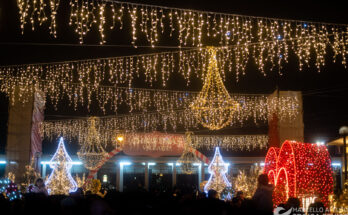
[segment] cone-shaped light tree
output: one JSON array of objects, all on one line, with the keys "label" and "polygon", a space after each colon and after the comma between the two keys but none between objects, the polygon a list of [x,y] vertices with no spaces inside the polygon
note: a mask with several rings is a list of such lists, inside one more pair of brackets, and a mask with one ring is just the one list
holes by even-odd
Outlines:
[{"label": "cone-shaped light tree", "polygon": [[209,179],[207,183],[204,188],[204,190],[206,193],[210,190],[212,189],[218,192],[218,193],[220,197],[221,192],[227,187],[231,187],[231,183],[228,180],[226,176],[227,170],[228,172],[228,167],[226,163],[224,162],[222,157],[220,153],[219,147],[216,147],[214,157],[209,166],[208,167],[208,172],[211,174]]},{"label": "cone-shaped light tree", "polygon": [[46,183],[47,188],[50,195],[65,194],[69,194],[69,192],[73,192],[77,190],[77,185],[73,178],[72,177],[70,172],[72,165],[72,161],[65,148],[63,139],[61,136],[59,143],[58,148],[56,152],[52,158],[50,162],[50,166],[53,170],[48,179]]}]

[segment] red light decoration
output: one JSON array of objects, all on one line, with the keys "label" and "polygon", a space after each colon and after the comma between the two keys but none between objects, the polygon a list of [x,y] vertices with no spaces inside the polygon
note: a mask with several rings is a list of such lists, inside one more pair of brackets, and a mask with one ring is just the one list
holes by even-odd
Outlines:
[{"label": "red light decoration", "polygon": [[280,149],[276,147],[271,147],[268,151],[265,160],[265,165],[264,172],[269,175],[270,182],[276,186],[273,195],[273,201],[275,205],[286,202],[289,197],[311,196],[320,197],[325,206],[328,206],[328,197],[333,191],[333,181],[331,165],[331,160],[327,149],[325,146],[321,145],[291,141],[285,141],[282,145]]}]

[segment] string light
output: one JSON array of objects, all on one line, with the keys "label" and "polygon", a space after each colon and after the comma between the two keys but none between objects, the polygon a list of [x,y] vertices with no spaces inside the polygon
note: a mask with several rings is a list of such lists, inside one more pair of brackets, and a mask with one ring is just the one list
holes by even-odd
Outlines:
[{"label": "string light", "polygon": [[53,35],[56,39],[57,35],[57,25],[56,21],[57,11],[59,7],[60,1],[61,0],[51,0],[49,1],[51,13],[50,18],[51,18],[50,27],[49,27],[51,35]]},{"label": "string light", "polygon": [[76,182],[78,187],[81,188],[85,187],[82,185],[84,185],[86,181],[86,176],[84,172],[82,176],[83,177],[79,177],[78,174],[75,174],[75,178],[74,178]]},{"label": "string light", "polygon": [[214,135],[193,135],[192,140],[192,147],[201,149],[204,148],[209,150],[213,149],[218,146],[226,150],[237,151],[251,151],[259,149],[267,149],[269,140],[267,135],[222,135],[218,136]]},{"label": "string light", "polygon": [[0,179],[0,193],[1,193],[5,192],[7,187],[8,187],[11,182],[12,181],[8,178],[4,178]]},{"label": "string light", "polygon": [[[268,139],[267,135],[192,135],[192,148],[209,149],[219,146],[227,150],[242,151],[249,151],[255,149],[265,149],[268,145]],[[123,140],[122,147],[128,147],[133,150],[158,151],[171,151],[173,146],[183,148],[185,141],[185,136],[181,134],[153,132],[147,133],[127,131],[129,132],[122,134]],[[64,136],[69,139],[76,139],[81,146],[87,142],[89,125],[88,120],[77,119],[74,120],[45,121],[41,127],[41,133],[45,138],[52,139],[57,136]],[[100,118],[96,123],[95,127],[100,135],[99,137],[102,143],[115,145],[114,144],[119,133],[118,126],[123,127],[124,124],[120,124],[121,121],[114,118]],[[134,121],[134,119],[123,119],[130,123]],[[134,126],[136,129],[136,125],[131,125]]]},{"label": "string light", "polygon": [[[114,29],[115,23],[119,21],[121,30],[124,20],[130,20],[130,28],[132,32],[132,44],[136,46],[135,42],[138,38],[143,37],[153,46],[159,42],[159,33],[163,35],[166,28],[170,29],[170,37],[176,36],[180,46],[202,46],[203,40],[214,40],[220,44],[224,45],[235,44],[244,44],[254,42],[260,42],[270,39],[276,41],[280,38],[295,38],[299,36],[313,36],[317,38],[326,37],[326,33],[334,31],[347,31],[347,24],[339,24],[303,21],[250,16],[184,9],[142,4],[109,0],[100,0],[88,1],[70,0],[70,20],[69,24],[74,27],[81,43],[93,26],[97,24],[99,33],[102,35],[100,43],[104,43],[104,26],[111,25],[105,22],[104,15],[98,19],[98,15],[102,14],[109,14],[107,17],[113,20],[113,25],[109,29]],[[19,11],[22,32],[29,18],[33,30],[36,23],[41,24],[45,22],[49,22],[55,26],[57,10],[60,4],[59,0],[49,0],[50,4],[47,6],[43,1],[31,0],[25,1],[21,0],[17,0]],[[48,18],[46,13],[53,14]],[[55,31],[50,33],[55,35]],[[202,35],[204,31],[207,35]]]},{"label": "string light", "polygon": [[125,143],[123,148],[128,148],[128,147],[132,149],[132,151],[142,150],[149,151],[171,151],[173,146],[174,146],[178,148],[182,148],[185,144],[185,139],[183,135],[177,134],[170,134],[158,132],[154,132],[150,133],[132,133],[126,134],[124,135],[125,139]]},{"label": "string light", "polygon": [[21,199],[22,197],[22,195],[18,188],[17,184],[12,181],[9,181],[11,182],[7,185],[6,190],[6,196],[9,200],[10,201],[16,200],[17,199]]},{"label": "string light", "polygon": [[324,204],[328,207],[328,197],[333,191],[333,181],[330,156],[326,147],[315,144],[302,143],[294,141],[285,141],[280,149],[278,148],[271,147],[266,155],[264,172],[267,173],[270,179],[271,183],[275,184],[275,189],[273,199],[275,205],[286,202],[288,197],[315,196],[319,196]]},{"label": "string light", "polygon": [[[343,24],[322,23],[248,16],[181,9],[114,1],[86,1],[70,0],[71,9],[69,25],[75,26],[75,30],[78,34],[81,43],[94,24],[98,24],[98,29],[101,36],[101,43],[105,42],[104,30],[106,25],[105,10],[109,9],[112,15],[113,25],[109,28],[114,29],[116,22],[120,22],[120,29],[123,29],[124,14],[128,14],[131,21],[132,43],[135,47],[135,42],[138,38],[139,32],[143,33],[153,47],[158,42],[159,28],[163,34],[164,25],[169,23],[170,33],[177,32],[179,46],[185,45],[202,46],[202,32],[207,32],[206,37],[220,38],[219,44],[225,46],[234,45],[233,52],[235,56],[228,56],[230,61],[221,61],[223,65],[227,65],[230,70],[234,64],[237,76],[240,72],[244,73],[246,65],[250,57],[254,59],[260,71],[265,75],[265,67],[271,63],[271,69],[278,67],[280,71],[284,63],[288,62],[289,50],[293,51],[299,59],[299,67],[301,71],[304,66],[308,66],[312,57],[311,50],[315,53],[315,65],[319,71],[325,64],[326,47],[332,47],[334,54],[334,62],[338,56],[342,56],[342,64],[346,67],[347,45],[347,34],[348,26]],[[22,32],[29,16],[33,28],[36,20],[41,24],[48,20],[44,9],[51,11],[51,34],[56,35],[56,23],[55,19],[60,0],[50,0],[50,8],[44,8],[48,6],[42,1],[31,0],[27,1],[17,0],[19,10]],[[170,22],[163,22],[164,18]]]},{"label": "string light", "polygon": [[[4,67],[0,68],[0,91],[6,93],[10,98],[13,105],[17,100],[25,104],[34,92],[39,90],[43,91],[51,103],[57,108],[59,101],[66,101],[67,97],[69,101],[69,105],[73,105],[74,109],[77,110],[78,105],[87,106],[88,111],[93,100],[96,101],[98,107],[105,113],[108,105],[115,113],[119,106],[125,104],[129,107],[129,112],[138,111],[148,111],[150,110],[163,111],[188,108],[189,104],[197,97],[197,92],[159,90],[119,87],[96,84],[105,80],[104,73],[93,76],[100,81],[92,83],[92,78],[89,73],[91,66],[85,65],[83,62],[77,63],[77,66],[69,63],[57,65],[46,65],[48,72],[44,72],[42,65],[37,66],[29,65],[26,67]],[[239,119],[244,119],[253,116],[257,116],[253,119],[267,119],[268,110],[281,108],[280,118],[284,115],[296,115],[298,110],[298,98],[294,97],[280,97],[277,99],[269,99],[264,95],[231,95],[232,99],[239,102],[240,106],[237,114]],[[79,84],[71,83],[71,79],[78,78],[73,73],[74,68],[77,68],[80,80],[89,80],[90,84],[84,83]],[[99,68],[102,72],[102,67],[97,66],[95,69]],[[18,72],[23,75],[17,76]],[[41,79],[46,76],[45,80]]]},{"label": "string light", "polygon": [[257,183],[254,182],[256,182],[258,177],[262,172],[262,168],[259,166],[253,166],[248,173],[244,170],[239,170],[238,175],[233,179],[234,183],[233,184],[234,190],[238,191],[242,191],[244,196],[247,198],[252,198],[257,188]]},{"label": "string light", "polygon": [[201,91],[193,102],[190,106],[193,113],[201,124],[211,130],[218,130],[230,124],[234,114],[239,107],[239,104],[233,100],[230,96],[223,83],[217,66],[216,54],[216,50],[213,48],[209,48],[210,55],[209,62],[208,70],[203,87]]},{"label": "string light", "polygon": [[[160,68],[162,85],[164,86],[175,69],[180,72],[189,85],[192,72],[204,81],[204,75],[208,68],[209,51],[202,49],[202,32],[207,32],[208,37],[220,38],[219,44],[226,46],[216,51],[222,77],[225,78],[225,70],[230,71],[235,70],[236,78],[245,73],[246,66],[250,58],[254,60],[259,70],[266,76],[266,67],[271,63],[271,70],[278,67],[280,75],[283,64],[287,63],[290,50],[292,50],[299,59],[299,67],[301,71],[304,66],[309,66],[313,56],[318,72],[325,63],[326,47],[332,47],[334,55],[333,59],[334,63],[341,55],[342,63],[346,67],[347,43],[347,25],[332,24],[246,16],[162,7],[114,1],[86,1],[70,0],[71,11],[69,24],[75,26],[75,31],[79,34],[80,42],[83,43],[83,39],[95,23],[99,25],[98,29],[101,36],[101,43],[105,42],[104,30],[105,30],[107,9],[111,9],[113,22],[112,30],[118,21],[122,30],[124,14],[128,14],[131,21],[132,37],[132,42],[134,46],[140,32],[144,33],[153,48],[158,41],[159,28],[163,34],[166,22],[162,19],[169,19],[170,34],[176,31],[178,35],[179,45],[196,45],[201,48],[195,50],[161,53],[113,58],[96,59],[48,64],[18,65],[0,68],[1,82],[1,91],[14,98],[15,86],[19,86],[19,97],[26,101],[34,90],[40,89],[48,93],[55,94],[55,90],[60,88],[67,89],[71,84],[72,80],[77,80],[80,87],[68,96],[70,101],[76,101],[76,95],[81,95],[84,91],[88,92],[88,102],[90,102],[91,94],[103,83],[108,82],[112,86],[127,83],[131,86],[133,78],[139,75],[140,70],[144,71],[146,82],[152,84],[159,79],[156,68]],[[51,10],[50,29],[52,34],[56,35],[56,23],[55,18],[60,4],[60,0],[50,0],[48,9],[44,1],[31,0],[27,1],[17,0],[19,11],[22,31],[29,17],[33,30],[36,20],[41,24],[48,20],[45,10]],[[55,80],[62,80],[70,84],[61,84]],[[55,100],[62,97],[54,96]],[[106,98],[110,97],[108,92]],[[314,50],[314,55],[310,54]]]},{"label": "string light", "polygon": [[[226,150],[237,151],[250,151],[258,149],[266,149],[268,146],[268,135],[191,135],[191,146],[195,148],[211,150],[218,146]],[[175,134],[155,132],[149,133],[132,133],[124,134],[125,142],[125,147],[129,147],[133,150],[158,151],[171,151],[174,146],[178,148],[184,148],[186,142],[185,140],[185,136],[181,134]]]},{"label": "string light", "polygon": [[[110,98],[110,94],[113,87],[122,84],[127,84],[131,86],[135,77],[139,77],[141,72],[145,76],[144,80],[151,85],[155,82],[160,82],[164,87],[173,73],[179,72],[189,85],[191,77],[196,77],[200,79],[204,82],[209,65],[208,61],[210,56],[208,49],[204,48],[190,50],[147,54],[109,58],[102,58],[74,61],[69,61],[50,63],[4,66],[0,67],[0,91],[6,93],[12,100],[16,99],[14,91],[18,88],[19,98],[25,101],[36,90],[41,90],[48,94],[56,95],[56,91],[70,91],[69,100],[79,100],[77,97],[86,92],[90,101],[91,93],[102,94],[106,99]],[[333,49],[333,61],[336,62],[340,55],[343,65],[346,66],[347,57],[348,51],[347,47],[348,41],[348,35],[335,32],[333,35],[333,41],[320,38],[320,44],[316,43],[317,39],[314,37],[297,37],[293,40],[288,40],[289,45],[283,44],[279,50],[276,46],[280,45],[279,40],[275,42],[264,42],[252,45],[242,45],[216,48],[216,55],[218,67],[224,80],[226,71],[235,71],[237,80],[241,74],[244,75],[249,59],[253,59],[261,72],[265,75],[267,66],[271,65],[270,69],[279,68],[279,73],[284,63],[288,62],[288,58],[290,46],[299,59],[299,68],[301,69],[305,66],[309,66],[313,55],[318,71],[325,63],[326,47],[324,43]],[[52,96],[53,100],[58,100],[62,95]],[[288,36],[284,36],[281,42],[285,42]],[[315,55],[310,54],[314,48]],[[264,53],[268,53],[266,58]]]},{"label": "string light", "polygon": [[[96,123],[96,127],[100,135],[101,141],[106,143],[111,140],[115,140],[116,131],[123,130],[127,132],[143,131],[144,132],[160,130],[172,130],[194,128],[198,126],[198,125],[191,113],[184,111],[171,111],[169,112],[155,112],[138,114],[120,115],[112,117],[107,117],[101,118]],[[51,138],[56,135],[62,135],[67,138],[79,137],[79,141],[83,143],[87,137],[88,129],[88,120],[81,118],[83,119],[57,120],[45,121],[40,128],[42,134],[46,137]]]},{"label": "string light", "polygon": [[41,174],[35,169],[35,158],[32,157],[29,165],[26,165],[25,168],[26,170],[23,176],[24,180],[21,184],[21,187],[25,187],[26,188],[30,191],[33,188],[29,186],[31,186],[36,182],[34,181],[38,178],[41,178]]},{"label": "string light", "polygon": [[105,3],[102,3],[99,8],[99,20],[100,18],[99,25],[99,31],[101,39],[100,44],[104,44],[105,42],[104,28],[105,22],[105,5],[106,7]]},{"label": "string light", "polygon": [[97,165],[106,155],[107,154],[101,144],[102,144],[101,141],[100,136],[96,128],[96,124],[95,122],[99,119],[95,117],[89,117],[88,122],[89,126],[86,141],[81,146],[81,147],[77,153],[79,159],[84,162],[83,163],[86,168],[90,170],[94,169]]},{"label": "string light", "polygon": [[29,1],[23,0],[17,0],[17,4],[19,9],[19,17],[21,25],[20,25],[22,32],[23,35],[24,33],[24,28],[27,23],[27,17],[29,16],[28,11],[30,7]]},{"label": "string light", "polygon": [[72,166],[72,161],[70,157],[66,151],[63,140],[62,136],[59,141],[58,147],[56,152],[50,161],[50,166],[53,170],[49,177],[48,178],[45,184],[46,184],[48,192],[51,195],[55,195],[62,194],[67,195],[70,193],[68,192],[73,192],[77,190],[77,185],[71,175],[70,170]]},{"label": "string light", "polygon": [[343,189],[340,195],[337,195],[335,199],[334,195],[330,195],[330,212],[333,213],[342,214],[347,213],[348,199],[348,182],[346,179],[343,185]]}]

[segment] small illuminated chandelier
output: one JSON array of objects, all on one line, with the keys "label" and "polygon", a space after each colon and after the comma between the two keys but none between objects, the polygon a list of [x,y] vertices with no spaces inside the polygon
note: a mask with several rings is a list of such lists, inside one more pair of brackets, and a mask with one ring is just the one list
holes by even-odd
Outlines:
[{"label": "small illuminated chandelier", "polygon": [[224,85],[218,69],[216,55],[216,49],[213,47],[208,47],[208,52],[210,56],[209,61],[207,73],[203,87],[197,97],[190,106],[193,113],[197,119],[203,126],[208,128],[211,130],[218,130],[228,125],[231,121],[233,117],[235,111],[238,109],[239,105],[237,102],[233,101],[231,97],[226,89]]},{"label": "small illuminated chandelier", "polygon": [[99,120],[95,117],[90,117],[88,120],[89,127],[88,130],[88,135],[86,141],[81,147],[78,153],[77,154],[79,158],[83,163],[86,168],[90,170],[94,169],[98,164],[106,155],[107,154],[101,144],[101,139],[99,134],[96,128],[96,121]]},{"label": "small illuminated chandelier", "polygon": [[199,159],[198,159],[194,153],[190,151],[190,147],[192,142],[192,136],[191,138],[192,132],[186,132],[186,142],[184,148],[184,150],[181,156],[178,160],[177,162],[180,166],[181,171],[185,174],[192,174],[194,170],[194,164],[196,163],[200,163]]}]

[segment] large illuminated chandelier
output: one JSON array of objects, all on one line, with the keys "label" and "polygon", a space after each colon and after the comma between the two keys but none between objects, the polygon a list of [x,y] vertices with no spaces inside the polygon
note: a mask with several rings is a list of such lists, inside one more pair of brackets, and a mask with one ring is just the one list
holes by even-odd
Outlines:
[{"label": "large illuminated chandelier", "polygon": [[187,132],[186,135],[186,144],[185,142],[184,150],[181,156],[178,160],[177,162],[180,166],[181,171],[185,174],[192,174],[194,170],[194,164],[196,163],[200,163],[200,162],[194,153],[190,150],[192,142],[192,136],[191,138],[192,132]]},{"label": "large illuminated chandelier", "polygon": [[209,56],[210,54],[207,73],[204,85],[201,91],[193,102],[190,106],[191,109],[197,119],[203,126],[208,128],[211,130],[218,130],[226,126],[231,123],[234,113],[239,106],[237,102],[233,101],[231,97],[226,89],[224,85],[218,69],[216,55],[216,49],[210,46],[208,49]]},{"label": "large illuminated chandelier", "polygon": [[86,168],[90,170],[94,169],[98,164],[106,155],[107,154],[101,144],[101,139],[99,134],[96,128],[96,121],[99,120],[95,117],[90,117],[88,121],[89,126],[88,131],[88,135],[86,139],[86,141],[81,147],[78,153],[77,154],[79,158],[83,163]]}]

